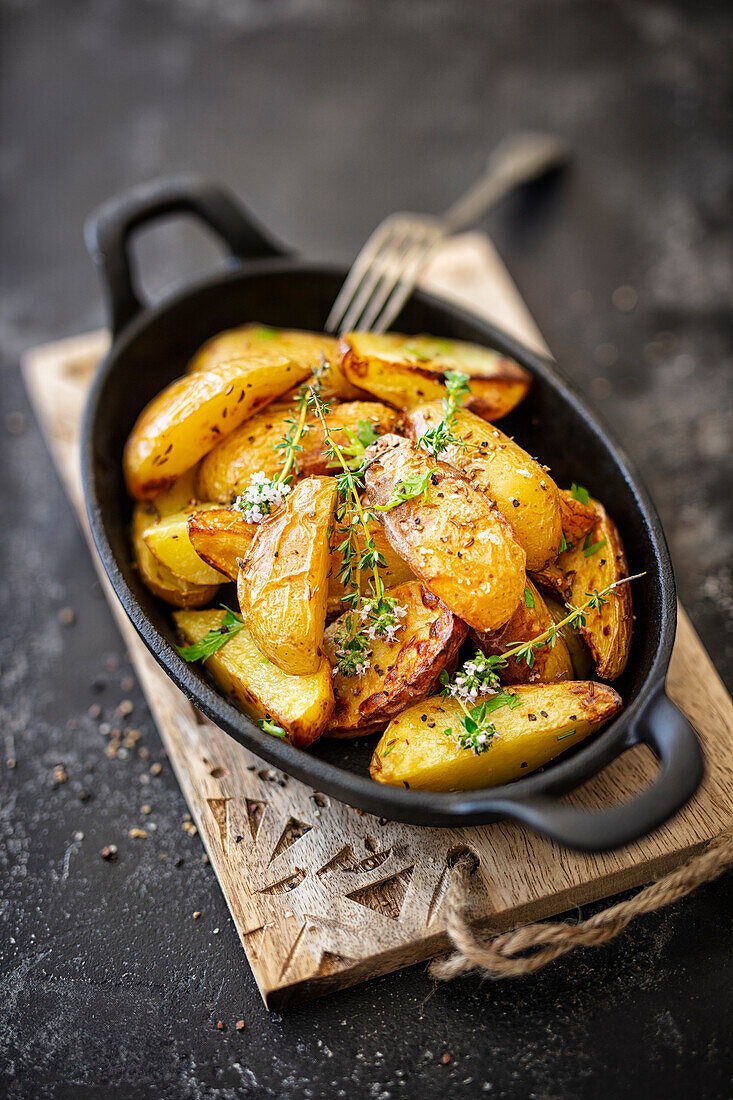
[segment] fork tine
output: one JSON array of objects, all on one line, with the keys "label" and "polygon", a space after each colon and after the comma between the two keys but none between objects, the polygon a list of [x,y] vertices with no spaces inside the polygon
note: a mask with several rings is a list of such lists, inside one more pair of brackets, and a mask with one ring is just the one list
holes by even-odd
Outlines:
[{"label": "fork tine", "polygon": [[343,284],[328,316],[325,326],[326,332],[335,332],[342,328],[341,322],[360,285],[368,273],[376,257],[393,231],[394,217],[392,216],[384,220],[373,232],[363,246],[356,258]]},{"label": "fork tine", "polygon": [[366,306],[360,319],[360,328],[365,331],[371,331],[374,321],[379,315],[384,305],[404,279],[417,257],[422,251],[424,247],[423,235],[415,235],[414,230],[412,235],[406,239],[406,243],[399,256],[395,257],[395,263],[390,265],[389,278],[383,278],[375,288],[371,298]]},{"label": "fork tine", "polygon": [[433,248],[442,235],[436,227],[427,225],[423,227],[422,237],[415,240],[403,263],[399,277],[378,300],[376,295],[362,319],[362,326],[365,330],[381,333],[387,329],[398,315],[402,307],[417,283]]},{"label": "fork tine", "polygon": [[379,252],[374,256],[369,270],[352,300],[340,324],[339,331],[350,331],[364,327],[364,313],[367,309],[374,294],[379,294],[381,285],[386,284],[387,295],[397,282],[402,269],[402,256],[412,243],[412,226],[399,224],[393,227],[391,233],[384,242]]}]

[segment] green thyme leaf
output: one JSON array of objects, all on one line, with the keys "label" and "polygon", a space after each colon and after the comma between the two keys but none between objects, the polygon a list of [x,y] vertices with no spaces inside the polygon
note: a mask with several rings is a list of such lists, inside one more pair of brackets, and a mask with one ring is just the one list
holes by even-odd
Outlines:
[{"label": "green thyme leaf", "polygon": [[595,543],[591,543],[591,536],[589,533],[584,541],[583,550],[584,557],[588,558],[606,545],[607,540],[603,539]]},{"label": "green thyme leaf", "polygon": [[286,730],[268,719],[261,719],[258,723],[263,730],[263,731],[279,738],[286,738]]},{"label": "green thyme leaf", "polygon": [[280,334],[281,330],[273,327],[261,325],[254,330],[254,334],[258,340],[271,340],[277,338]]},{"label": "green thyme leaf", "polygon": [[244,622],[227,608],[221,623],[218,627],[212,629],[199,641],[190,645],[176,647],[178,654],[188,663],[200,660],[206,660],[219,650],[226,642],[244,627]]},{"label": "green thyme leaf", "polygon": [[573,547],[567,543],[564,532],[562,535],[558,553],[562,553],[567,550]]},{"label": "green thyme leaf", "polygon": [[425,499],[433,470],[428,470],[421,474],[415,474],[396,484],[392,491],[390,499],[386,505],[377,507],[377,511],[383,512],[390,511],[402,504],[417,497],[421,496]]},{"label": "green thyme leaf", "polygon": [[589,505],[589,491],[583,486],[573,482],[571,488],[571,494],[575,500],[585,505]]},{"label": "green thyme leaf", "polygon": [[386,758],[392,751],[394,747],[397,742],[397,739],[393,739],[392,741],[388,742],[385,748],[380,755],[382,759]]},{"label": "green thyme leaf", "polygon": [[417,360],[425,362],[430,361],[431,357],[430,355],[426,354],[417,348],[411,345],[406,345],[404,350],[407,355]]},{"label": "green thyme leaf", "polygon": [[577,733],[577,729],[573,729],[563,734],[557,736],[556,741],[560,741],[569,737]]},{"label": "green thyme leaf", "polygon": [[357,423],[357,436],[358,440],[365,449],[379,438],[372,425],[368,420],[359,420]]},{"label": "green thyme leaf", "polygon": [[533,609],[535,606],[535,601],[534,596],[529,586],[526,586],[524,592],[524,598],[525,604],[528,609]]},{"label": "green thyme leaf", "polygon": [[445,380],[446,389],[453,405],[454,409],[462,399],[470,394],[470,377],[467,373],[460,371],[446,371],[444,376]]}]

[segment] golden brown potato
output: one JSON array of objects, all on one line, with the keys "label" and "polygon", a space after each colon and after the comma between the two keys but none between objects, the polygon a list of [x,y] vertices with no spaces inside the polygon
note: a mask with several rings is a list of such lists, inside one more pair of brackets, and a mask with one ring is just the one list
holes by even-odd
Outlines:
[{"label": "golden brown potato", "polygon": [[257,524],[246,522],[238,509],[216,508],[210,510],[198,511],[191,514],[188,520],[188,536],[195,551],[204,562],[233,581],[237,582],[239,571],[239,559],[246,557],[257,529]]},{"label": "golden brown potato", "polygon": [[279,329],[256,323],[251,323],[219,333],[204,344],[189,363],[189,371],[205,370],[222,362],[263,352],[284,355],[307,368],[308,380],[318,380],[324,400],[338,399],[347,401],[363,399],[369,400],[369,396],[347,381],[342,369],[337,339],[326,334],[299,330]]},{"label": "golden brown potato", "polygon": [[199,500],[196,491],[197,467],[192,467],[183,474],[164,492],[155,498],[154,508],[161,519],[178,512],[195,507]]},{"label": "golden brown potato", "polygon": [[152,503],[136,503],[133,512],[131,538],[136,565],[140,576],[147,588],[156,596],[175,607],[186,608],[200,607],[210,602],[215,596],[219,587],[218,583],[202,585],[188,583],[175,576],[171,571],[161,564],[151,552],[143,538],[144,532],[158,520],[158,512]]},{"label": "golden brown potato", "polygon": [[[320,736],[326,728],[334,703],[331,669],[326,657],[322,658],[315,672],[304,676],[287,675],[259,649],[245,626],[205,661],[205,666],[225,694],[231,697],[234,703],[256,720],[265,719],[285,730],[287,740],[300,747],[307,747]],[[176,612],[174,618],[183,640],[189,644],[198,642],[222,623],[225,611]]]},{"label": "golden brown potato", "polygon": [[[545,632],[554,622],[552,615],[541,595],[532,583],[528,581],[524,596],[511,618],[500,630],[492,633],[473,632],[473,636],[481,651],[487,656],[501,655],[509,648],[520,643],[530,641]],[[532,666],[513,657],[508,658],[507,665],[497,670],[504,683],[514,684],[559,682],[574,679],[573,667],[568,649],[563,638],[558,637],[553,648],[546,646],[536,649]]]},{"label": "golden brown potato", "polygon": [[[555,563],[532,578],[537,584],[576,606],[582,605],[595,590],[600,592],[610,584],[629,575],[624,548],[617,529],[601,504],[595,500],[590,501],[596,513],[596,525],[585,539],[559,555]],[[590,650],[599,676],[607,680],[614,680],[620,676],[626,666],[631,638],[633,619],[630,585],[624,583],[605,597],[608,601],[599,611],[588,611],[586,624],[580,631]]]},{"label": "golden brown potato", "polygon": [[[283,466],[283,451],[274,447],[283,440],[297,414],[293,408],[278,404],[251,418],[214,448],[202,461],[199,468],[197,490],[201,498],[227,503],[242,492],[254,473],[261,472],[273,478]],[[398,415],[387,406],[374,402],[350,402],[334,406],[325,419],[338,444],[348,444],[350,430],[358,439],[359,423],[367,424],[378,436],[393,429]],[[319,417],[310,414],[305,421],[309,428],[299,441],[302,448],[296,455],[296,476],[326,475],[334,473],[325,450],[325,433]]]},{"label": "golden brown potato", "polygon": [[[373,642],[369,669],[361,676],[335,675],[333,684],[336,703],[329,725],[329,736],[351,737],[380,729],[412,702],[430,695],[444,669],[452,670],[467,632],[467,626],[419,581],[411,581],[386,591],[407,611],[394,642],[378,637]],[[323,646],[332,665],[337,665],[342,634],[348,635],[352,616],[348,613],[327,627]]]},{"label": "golden brown potato", "polygon": [[266,405],[306,375],[307,370],[284,356],[262,354],[255,358],[233,360],[205,370],[186,375],[172,383],[153,399],[139,417],[128,439],[124,454],[124,468],[129,492],[135,499],[151,499],[169,488],[180,475],[193,466],[218,442],[259,409]]},{"label": "golden brown potato", "polygon": [[[456,467],[478,488],[487,493],[511,525],[527,556],[527,570],[538,570],[556,557],[562,536],[560,502],[557,487],[545,469],[514,441],[498,429],[470,411],[460,409],[455,413],[452,432],[466,443],[465,448],[452,443],[440,458]],[[413,439],[440,423],[444,417],[442,401],[435,401],[412,410],[405,419],[409,433]]]},{"label": "golden brown potato", "polygon": [[560,490],[559,496],[562,519],[562,530],[568,545],[573,544],[582,539],[592,530],[596,522],[596,516],[590,501],[586,504],[569,490]]},{"label": "golden brown potato", "polygon": [[317,373],[321,366],[323,357],[328,361],[339,359],[337,338],[325,334],[300,330],[281,329],[257,323],[249,323],[238,327],[222,331],[205,342],[192,358],[188,367],[189,371],[207,370],[233,359],[245,358],[262,353],[283,355],[305,367],[305,375]]},{"label": "golden brown potato", "polygon": [[292,675],[303,675],[315,672],[321,662],[331,555],[329,537],[336,498],[336,481],[332,478],[307,478],[298,483],[277,511],[261,523],[239,572],[238,597],[243,616],[254,639],[263,652],[284,671]]},{"label": "golden brown potato", "polygon": [[[369,534],[384,562],[380,567],[380,575],[386,588],[392,588],[407,581],[415,579],[415,575],[408,565],[392,547],[387,538],[381,523],[377,521],[368,521]],[[335,528],[331,538],[332,551],[327,610],[329,616],[340,614],[343,609],[344,585],[340,578],[343,561],[343,556],[339,548],[344,536]],[[371,574],[366,570],[361,576],[360,589],[363,595],[367,595]],[[360,553],[365,547],[365,537],[361,525],[356,530],[356,540]]]},{"label": "golden brown potato", "polygon": [[[145,529],[142,536],[151,553],[180,580],[190,584],[218,584],[226,581],[227,577],[200,558],[189,538],[189,518],[192,514],[192,506],[184,510],[162,517]],[[194,506],[194,512],[203,513],[217,505],[199,504]]]},{"label": "golden brown potato", "polygon": [[392,333],[380,335],[369,333],[353,332],[345,335],[339,343],[345,376],[353,383],[398,409],[407,409],[444,396],[444,375],[446,371],[462,371],[469,375],[471,395],[466,405],[480,416],[493,420],[505,415],[521,401],[527,393],[531,380],[529,374],[514,361],[488,348],[455,340],[438,339],[430,336],[406,336]]},{"label": "golden brown potato", "polygon": [[[568,651],[572,665],[573,673],[572,679],[581,680],[589,679],[594,672],[594,664],[590,652],[577,627],[567,623],[562,629],[562,635]],[[563,604],[551,596],[545,594],[545,602],[554,622],[559,623],[567,616],[569,609]]]},{"label": "golden brown potato", "polygon": [[377,782],[426,790],[465,790],[496,786],[519,778],[546,764],[597,730],[621,709],[621,699],[611,687],[590,681],[517,686],[509,691],[521,701],[515,709],[504,705],[489,716],[498,734],[488,748],[477,756],[471,748],[461,748],[455,737],[464,712],[457,700],[433,697],[409,708],[392,721],[382,736],[372,758],[371,775]]},{"label": "golden brown potato", "polygon": [[498,630],[516,610],[525,588],[525,554],[506,519],[491,502],[454,468],[431,459],[406,440],[395,435],[385,435],[366,451],[369,462],[365,477],[368,504],[373,509],[388,508],[394,490],[408,482],[425,484],[423,493],[381,514],[388,540],[417,576],[457,615],[477,630]]}]

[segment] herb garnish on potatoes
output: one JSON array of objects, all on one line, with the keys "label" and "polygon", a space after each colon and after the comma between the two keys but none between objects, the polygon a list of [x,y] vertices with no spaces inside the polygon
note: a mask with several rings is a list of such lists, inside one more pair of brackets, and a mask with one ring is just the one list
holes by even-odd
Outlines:
[{"label": "herb garnish on potatoes", "polygon": [[[475,789],[521,778],[594,733],[623,706],[614,689],[587,677],[617,678],[628,660],[632,623],[628,570],[620,534],[601,504],[579,483],[559,490],[545,467],[491,421],[518,405],[531,384],[526,370],[490,348],[434,337],[349,333],[344,338],[248,323],[213,337],[195,355],[185,376],[164,389],[141,414],[125,447],[124,472],[134,505],[131,538],[140,579],[155,596],[180,609],[174,616],[185,661],[201,661],[219,689],[268,733],[304,748],[318,738],[380,735],[370,770],[375,782],[432,790]],[[233,580],[240,614],[226,606],[234,597]]]}]

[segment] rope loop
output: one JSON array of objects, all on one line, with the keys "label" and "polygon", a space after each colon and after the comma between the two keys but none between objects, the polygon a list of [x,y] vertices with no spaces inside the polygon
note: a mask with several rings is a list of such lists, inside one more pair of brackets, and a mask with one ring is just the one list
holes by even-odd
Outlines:
[{"label": "rope loop", "polygon": [[733,862],[733,829],[729,829],[711,842],[685,864],[644,888],[631,898],[611,906],[576,924],[565,922],[545,922],[528,925],[487,939],[479,937],[471,926],[467,917],[470,879],[477,867],[476,856],[468,850],[456,854],[451,881],[446,898],[447,931],[454,953],[432,962],[429,973],[435,979],[448,980],[475,969],[493,978],[522,976],[536,971],[575,948],[601,946],[617,936],[637,916],[660,909],[689,894],[702,884],[717,879]]}]

